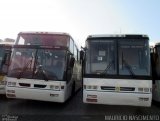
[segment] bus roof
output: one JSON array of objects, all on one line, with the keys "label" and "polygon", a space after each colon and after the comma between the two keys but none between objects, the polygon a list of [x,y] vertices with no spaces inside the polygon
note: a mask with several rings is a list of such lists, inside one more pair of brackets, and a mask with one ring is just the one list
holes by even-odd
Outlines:
[{"label": "bus roof", "polygon": [[45,34],[52,35],[50,34],[57,35],[62,35],[71,36],[67,33],[63,32],[33,32],[29,31],[31,32],[19,32],[18,35],[21,34]]},{"label": "bus roof", "polygon": [[[28,32],[19,32],[18,35],[17,41],[19,37],[20,36],[27,35],[25,36],[30,35],[53,35],[54,36],[55,35],[68,37],[69,39],[70,40],[66,40],[64,41],[69,42],[72,40],[75,46],[78,48],[77,44],[69,33],[61,32],[35,32],[32,31]],[[68,46],[68,45],[66,42],[66,46]],[[61,41],[59,40],[58,40],[59,42]],[[63,46],[65,45],[60,45]],[[52,42],[54,42],[53,40]],[[17,43],[17,42],[16,41],[16,43]]]},{"label": "bus roof", "polygon": [[87,37],[87,41],[88,39],[99,38],[128,38],[128,39],[132,38],[141,39],[142,38],[149,39],[148,35],[136,34],[99,34],[95,35],[90,35]]}]

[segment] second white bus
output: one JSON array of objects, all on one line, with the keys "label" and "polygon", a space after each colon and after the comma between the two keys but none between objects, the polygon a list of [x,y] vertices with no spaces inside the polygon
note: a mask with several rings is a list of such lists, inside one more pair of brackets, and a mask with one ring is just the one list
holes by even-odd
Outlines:
[{"label": "second white bus", "polygon": [[85,51],[85,68],[83,82],[83,101],[84,103],[116,105],[125,105],[140,106],[144,106],[148,107],[151,106],[152,96],[152,84],[150,66],[150,59],[149,40],[148,36],[144,35],[92,35],[87,38],[86,42]]}]

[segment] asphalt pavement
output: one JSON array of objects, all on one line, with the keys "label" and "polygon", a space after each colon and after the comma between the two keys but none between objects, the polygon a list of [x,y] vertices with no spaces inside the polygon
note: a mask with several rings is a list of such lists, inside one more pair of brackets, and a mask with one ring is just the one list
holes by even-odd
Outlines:
[{"label": "asphalt pavement", "polygon": [[160,103],[154,102],[153,102],[151,107],[146,107],[126,106],[106,105],[86,104],[85,105],[82,101],[82,90],[80,90],[72,97],[66,102],[64,104],[62,103],[47,102],[30,100],[18,99],[8,99],[4,96],[0,95],[0,120],[5,121],[76,121],[95,121],[116,120],[139,120],[137,119],[147,120],[148,118],[151,120],[156,120],[160,119]]}]

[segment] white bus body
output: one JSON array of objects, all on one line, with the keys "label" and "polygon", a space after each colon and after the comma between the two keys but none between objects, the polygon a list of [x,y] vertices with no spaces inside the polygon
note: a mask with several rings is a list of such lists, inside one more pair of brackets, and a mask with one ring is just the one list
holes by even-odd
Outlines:
[{"label": "white bus body", "polygon": [[[11,80],[8,82],[11,83],[7,85],[7,97],[10,98],[15,98],[28,99],[35,100],[46,101],[55,102],[59,102],[63,103],[64,102],[71,96],[72,86],[73,82],[69,84],[66,84],[66,82],[58,81],[51,82],[54,80],[49,81],[45,82],[47,81],[41,80],[34,80],[34,82],[33,84],[33,80],[27,79],[22,79],[19,81],[20,80],[13,78],[9,78],[9,76],[7,80]],[[23,85],[28,85],[26,84],[30,84],[30,86],[25,86]]]},{"label": "white bus body", "polygon": [[95,36],[89,36],[86,41],[85,54],[85,61],[84,63],[85,67],[83,79],[83,102],[86,103],[97,104],[120,105],[145,106],[147,107],[151,106],[152,96],[152,82],[150,74],[150,58],[148,40],[148,36],[134,35],[97,35],[99,36],[93,35]]},{"label": "white bus body", "polygon": [[12,60],[10,65],[9,72],[7,76],[6,95],[9,98],[15,98],[26,99],[46,101],[57,102],[63,103],[81,87],[81,65],[79,59],[79,52],[77,47],[72,39],[69,35],[61,33],[19,33],[18,39],[16,43],[17,45],[13,46]]}]

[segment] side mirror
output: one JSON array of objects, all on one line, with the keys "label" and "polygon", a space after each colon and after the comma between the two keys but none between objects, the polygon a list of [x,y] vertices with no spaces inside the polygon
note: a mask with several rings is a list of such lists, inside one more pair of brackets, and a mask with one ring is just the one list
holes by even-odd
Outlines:
[{"label": "side mirror", "polygon": [[75,58],[73,57],[71,57],[70,62],[70,67],[73,68],[75,62]]}]

